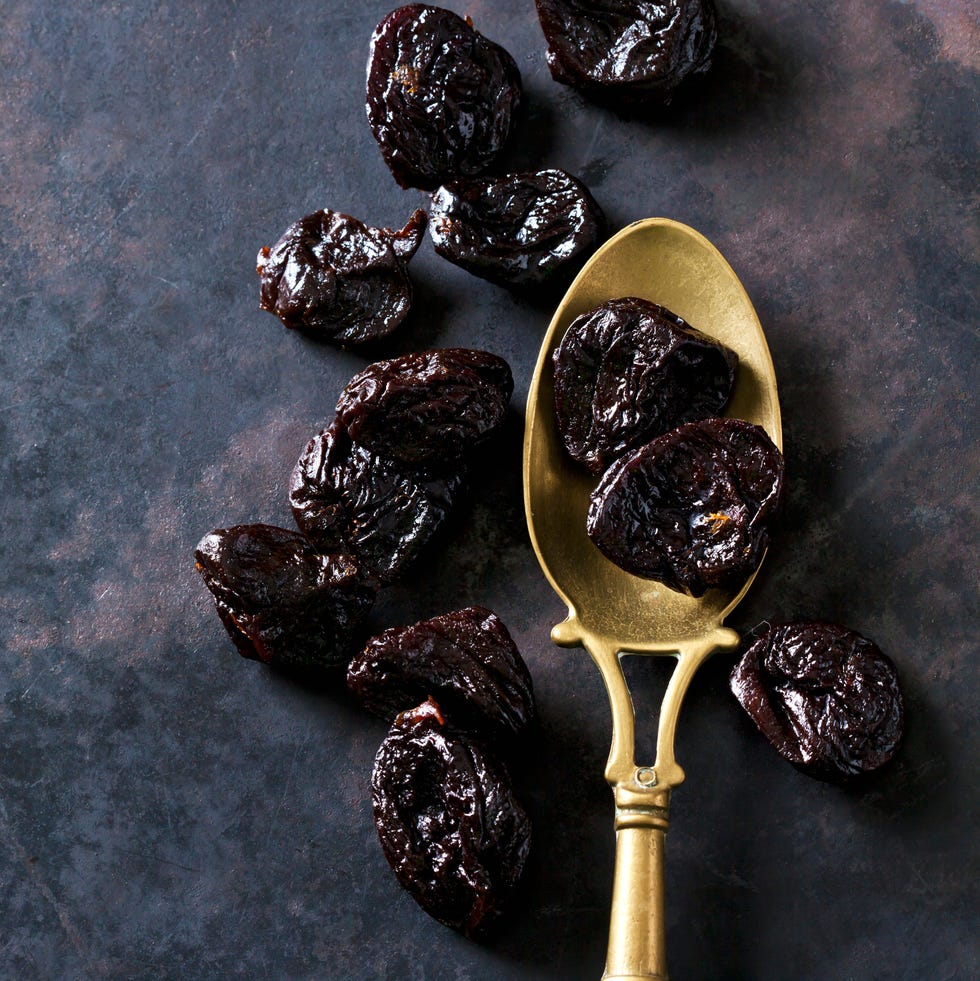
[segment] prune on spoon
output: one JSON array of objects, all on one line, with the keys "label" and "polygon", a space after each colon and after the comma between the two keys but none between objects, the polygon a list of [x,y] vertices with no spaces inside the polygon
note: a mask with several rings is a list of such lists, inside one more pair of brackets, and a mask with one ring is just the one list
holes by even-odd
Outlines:
[{"label": "prune on spoon", "polygon": [[557,423],[569,455],[599,475],[620,455],[683,423],[719,414],[728,402],[734,386],[738,360],[734,352],[694,328],[666,308],[635,296],[608,300],[572,321],[553,356]]},{"label": "prune on spoon", "polygon": [[530,820],[515,797],[506,770],[479,743],[451,728],[436,703],[431,700],[398,716],[376,755],[372,783],[375,824],[384,853],[399,882],[425,911],[439,921],[473,938],[484,935],[504,910],[524,870],[530,846]]},{"label": "prune on spoon", "polygon": [[511,174],[503,177],[460,179],[439,187],[433,195],[428,229],[437,253],[475,275],[509,288],[543,284],[561,270],[573,267],[595,248],[605,229],[604,214],[584,184],[563,170],[551,169],[536,172]]},{"label": "prune on spoon", "polygon": [[586,526],[590,538],[611,561],[634,575],[652,579],[693,596],[700,596],[710,588],[739,588],[758,565],[768,544],[771,523],[781,501],[784,468],[782,455],[762,428],[741,420],[720,418],[688,423],[621,457],[604,475],[591,497]]},{"label": "prune on spoon", "polygon": [[658,3],[636,0],[597,3],[584,0],[536,0],[538,15],[548,46],[547,61],[555,81],[577,87],[587,94],[629,106],[667,104],[676,88],[686,79],[708,71],[717,35],[714,0],[668,0]]},{"label": "prune on spoon", "polygon": [[385,583],[393,581],[415,560],[446,520],[464,480],[460,474],[431,473],[382,457],[350,440],[344,427],[336,421],[308,442],[292,474],[289,498],[297,525],[320,551],[352,553],[363,569]]},{"label": "prune on spoon", "polygon": [[746,647],[730,678],[731,690],[761,732],[784,758],[807,774],[829,781],[842,781],[872,772],[892,758],[902,737],[904,718],[903,698],[894,664],[873,642],[845,627],[823,622],[762,623],[746,639]]},{"label": "prune on spoon", "polygon": [[337,404],[337,416],[351,439],[380,455],[413,467],[429,466],[443,470],[456,471],[465,455],[485,440],[503,423],[513,386],[513,378],[507,362],[491,353],[459,347],[408,354],[369,365],[346,385]]},{"label": "prune on spoon", "polygon": [[374,228],[348,215],[326,209],[312,213],[291,225],[273,247],[259,250],[256,269],[261,279],[260,307],[277,316],[285,326],[342,346],[355,345],[390,334],[403,321],[411,306],[412,290],[406,267],[422,241],[426,220],[425,211],[416,209],[403,229]]},{"label": "prune on spoon", "polygon": [[280,667],[308,669],[346,665],[358,639],[357,631],[373,604],[376,590],[360,573],[356,562],[348,555],[320,555],[300,533],[268,525],[254,524],[215,530],[203,538],[195,550],[196,566],[214,599],[218,615],[242,656]]},{"label": "prune on spoon", "polygon": [[448,180],[483,173],[505,145],[522,99],[521,77],[511,54],[476,31],[470,22],[445,9],[429,5],[413,4],[398,8],[382,20],[372,36],[367,72],[367,111],[370,125],[392,174],[401,186],[432,190]]},{"label": "prune on spoon", "polygon": [[366,709],[384,717],[392,718],[400,711],[432,695],[448,717],[458,727],[490,737],[510,738],[524,730],[535,713],[531,676],[505,625],[493,612],[481,607],[469,607],[403,628],[392,628],[369,640],[365,649],[352,660],[347,672],[347,685]]}]

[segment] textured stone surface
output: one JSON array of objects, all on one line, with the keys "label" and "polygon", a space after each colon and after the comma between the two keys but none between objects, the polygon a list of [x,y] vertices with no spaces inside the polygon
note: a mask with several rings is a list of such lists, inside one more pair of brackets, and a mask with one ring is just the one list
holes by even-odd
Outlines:
[{"label": "textured stone surface", "polygon": [[[509,427],[437,562],[384,595],[375,615],[377,629],[480,603],[500,613],[531,666],[541,715],[538,736],[515,775],[535,824],[535,849],[517,916],[492,944],[476,947],[427,918],[397,887],[374,838],[368,782],[384,727],[339,696],[279,676],[235,654],[193,569],[193,544],[212,527],[255,521],[289,524],[288,473],[308,438],[329,422],[339,389],[370,357],[313,344],[259,311],[254,253],[296,218],[326,205],[378,225],[397,224],[422,198],[394,185],[366,124],[362,91],[369,34],[390,6],[376,2],[137,4],[5,0],[0,38],[0,520],[0,977],[23,978],[597,979],[602,971],[613,852],[611,799],[600,774],[608,745],[608,712],[598,675],[583,653],[552,648],[547,631],[562,613],[526,541],[520,486],[521,407],[551,303],[521,301],[422,250],[411,265],[417,300],[409,320],[371,359],[429,346],[482,346],[509,359],[518,382]],[[715,240],[742,278],[766,328],[780,382],[789,478],[788,519],[734,625],[807,616],[840,620],[874,639],[894,659],[907,689],[908,739],[893,767],[864,789],[845,792],[798,775],[763,743],[724,688],[730,660],[721,656],[698,675],[682,719],[678,751],[689,781],[675,794],[668,846],[668,948],[677,979],[971,978],[974,962],[977,669],[976,233],[978,20],[965,0],[732,0],[722,8],[717,67],[697,96],[658,121],[622,118],[551,82],[532,3],[447,3],[516,56],[530,104],[508,167],[562,166],[587,182],[615,227],[652,214],[685,220]],[[663,685],[666,663],[631,664],[641,706]]]}]

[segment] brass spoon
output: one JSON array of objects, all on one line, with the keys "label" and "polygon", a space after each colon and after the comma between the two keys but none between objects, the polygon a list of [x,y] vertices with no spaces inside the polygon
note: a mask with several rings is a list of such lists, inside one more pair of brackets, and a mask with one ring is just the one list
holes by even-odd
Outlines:
[{"label": "brass spoon", "polygon": [[[551,630],[552,641],[561,647],[585,647],[599,668],[610,700],[613,739],[604,775],[614,791],[617,846],[605,980],[622,981],[666,979],[663,859],[671,790],[682,782],[685,774],[674,758],[674,738],[680,706],[695,671],[714,650],[737,647],[738,635],[722,623],[750,586],[754,574],[737,593],[714,590],[697,599],[627,573],[608,561],[588,539],[585,529],[589,495],[597,481],[565,455],[555,423],[552,354],[572,319],[610,298],[635,295],[664,305],[700,330],[717,338],[739,355],[736,390],[726,414],[759,424],[781,447],[781,425],[774,370],[761,325],[741,283],[717,249],[695,230],[669,219],[652,218],[629,225],[598,250],[572,284],[555,313],[544,340],[529,390],[524,447],[524,496],[531,541],[546,577],[568,608],[568,617]],[[623,653],[670,655],[677,659],[660,711],[656,758],[652,765],[638,765],[635,759],[635,712],[620,660]]]}]

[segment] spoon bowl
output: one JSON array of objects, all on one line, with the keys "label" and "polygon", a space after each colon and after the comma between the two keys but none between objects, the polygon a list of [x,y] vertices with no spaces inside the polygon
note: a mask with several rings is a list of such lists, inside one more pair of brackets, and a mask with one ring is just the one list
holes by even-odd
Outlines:
[{"label": "spoon bowl", "polygon": [[[612,744],[605,774],[616,800],[617,855],[606,979],[666,979],[663,903],[663,845],[671,790],[685,778],[674,757],[674,734],[680,706],[694,672],[712,651],[735,648],[739,637],[722,623],[749,588],[754,575],[737,591],[712,590],[697,599],[625,572],[605,558],[585,533],[589,497],[598,480],[567,456],[555,421],[553,355],[571,321],[604,301],[618,297],[637,296],[667,307],[697,329],[721,341],[739,356],[735,391],[725,414],[759,424],[781,448],[780,414],[773,366],[760,322],[743,287],[722,254],[701,234],[676,221],[654,217],[627,226],[597,251],[572,284],[553,317],[541,349],[529,391],[524,447],[524,495],[530,539],[546,577],[568,608],[568,617],[551,631],[554,642],[563,647],[585,647],[602,673],[612,712]],[[636,765],[633,709],[620,660],[623,653],[671,655],[678,659],[660,710],[656,759],[652,764]]]}]

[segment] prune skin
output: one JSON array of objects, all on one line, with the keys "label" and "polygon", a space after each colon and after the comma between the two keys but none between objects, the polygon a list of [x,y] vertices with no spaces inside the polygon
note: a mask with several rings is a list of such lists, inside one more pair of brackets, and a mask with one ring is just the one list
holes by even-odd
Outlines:
[{"label": "prune skin", "polygon": [[434,700],[398,716],[375,758],[372,785],[375,824],[384,853],[399,882],[430,916],[472,938],[484,936],[503,912],[523,872],[530,847],[530,820],[513,793],[507,771],[480,743],[448,726]]},{"label": "prune skin", "polygon": [[890,760],[898,748],[904,728],[904,703],[897,672],[891,660],[871,641],[843,626],[822,622],[760,624],[745,640],[744,652],[729,678],[732,692],[761,732],[784,758],[809,775],[828,781],[845,781],[873,772]]},{"label": "prune skin", "polygon": [[461,348],[449,348],[408,354],[369,365],[346,385],[337,404],[337,417],[353,441],[367,447],[377,454],[413,467],[429,466],[443,470],[458,470],[460,461],[502,425],[513,388],[513,377],[506,361],[488,352]]},{"label": "prune skin", "polygon": [[434,6],[414,4],[396,9],[381,21],[372,36],[367,71],[367,111],[370,124],[390,171],[401,186],[431,190],[454,178],[478,175],[486,170],[508,141],[522,98],[521,76],[511,54],[476,31],[471,24],[450,11]]},{"label": "prune skin", "polygon": [[606,472],[591,497],[587,520],[587,534],[608,559],[634,575],[655,580],[673,589],[697,597],[711,588],[739,588],[760,563],[769,541],[771,524],[781,503],[784,479],[783,456],[762,428],[741,420],[718,418],[686,424],[621,457]]},{"label": "prune skin", "polygon": [[242,655],[277,667],[306,669],[345,666],[358,639],[357,631],[373,605],[376,589],[363,578],[352,556],[319,554],[300,533],[268,525],[250,524],[215,530],[203,538],[195,550],[196,567],[213,596],[219,617]]},{"label": "prune skin", "polygon": [[536,0],[538,15],[548,46],[547,61],[554,80],[581,89],[584,93],[630,107],[668,104],[676,88],[685,80],[708,71],[717,36],[714,0],[669,0],[656,4],[640,0],[618,0],[599,4],[585,0]]},{"label": "prune skin", "polygon": [[448,517],[464,482],[462,476],[417,470],[378,455],[351,441],[342,425],[337,421],[309,441],[297,463],[290,481],[290,502],[298,528],[322,551],[354,554],[362,568],[386,584],[395,580],[417,558]]},{"label": "prune skin", "polygon": [[550,281],[559,271],[573,268],[595,248],[605,231],[605,216],[586,186],[565,171],[552,169],[535,172],[511,174],[503,177],[459,179],[436,189],[430,206],[429,233],[438,254],[478,277],[509,287],[529,287]]},{"label": "prune skin", "polygon": [[347,677],[348,688],[365,708],[382,717],[393,718],[406,707],[431,695],[457,727],[480,733],[488,739],[509,739],[525,729],[535,714],[531,676],[505,625],[493,612],[481,607],[468,607],[402,628],[392,628],[369,640],[364,650],[351,661]]},{"label": "prune skin", "polygon": [[386,336],[397,328],[411,309],[412,289],[406,266],[422,242],[427,214],[418,208],[402,230],[372,227],[346,214],[326,209],[310,214],[291,225],[273,247],[261,249],[257,258],[261,308],[276,315],[288,329],[297,329],[317,338],[342,346],[355,345]]},{"label": "prune skin", "polygon": [[738,363],[737,354],[694,328],[666,308],[635,296],[608,300],[572,321],[553,356],[557,424],[569,455],[599,475],[620,455],[683,423],[717,415],[726,407],[733,390]]}]

